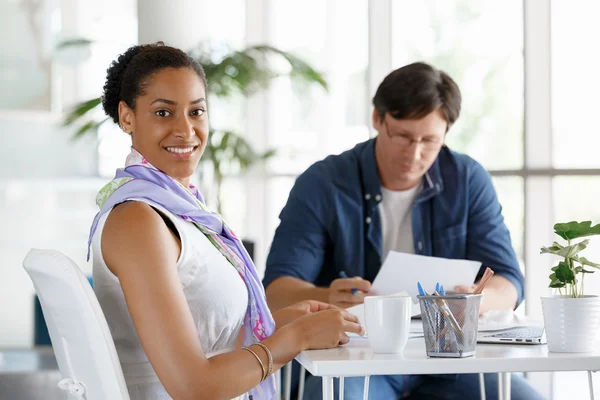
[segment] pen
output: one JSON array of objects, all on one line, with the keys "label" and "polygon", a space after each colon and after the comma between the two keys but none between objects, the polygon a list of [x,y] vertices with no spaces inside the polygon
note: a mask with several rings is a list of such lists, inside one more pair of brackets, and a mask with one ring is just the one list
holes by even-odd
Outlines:
[{"label": "pen", "polygon": [[[339,272],[339,277],[342,278],[349,278],[345,271],[343,271],[343,270]],[[354,288],[351,289],[352,294],[356,294],[358,293],[358,289]]]}]

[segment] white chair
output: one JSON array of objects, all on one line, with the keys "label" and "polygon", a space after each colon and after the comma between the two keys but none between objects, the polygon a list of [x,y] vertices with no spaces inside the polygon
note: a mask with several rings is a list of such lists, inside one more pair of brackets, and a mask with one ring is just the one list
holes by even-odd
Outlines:
[{"label": "white chair", "polygon": [[117,353],[104,315],[93,291],[82,271],[74,261],[57,251],[32,249],[23,261],[23,266],[31,278],[40,301],[61,375],[63,379],[57,384],[61,389],[67,391],[78,399],[93,400],[130,400]]}]

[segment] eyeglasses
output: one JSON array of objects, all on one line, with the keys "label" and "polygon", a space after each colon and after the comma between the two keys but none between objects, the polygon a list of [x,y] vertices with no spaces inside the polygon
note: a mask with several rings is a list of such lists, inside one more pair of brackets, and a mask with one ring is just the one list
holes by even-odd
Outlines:
[{"label": "eyeglasses", "polygon": [[419,140],[416,140],[409,136],[401,134],[391,135],[389,129],[387,122],[384,120],[383,122],[387,136],[390,138],[391,142],[397,145],[407,147],[411,146],[414,143],[421,146],[422,149],[430,151],[435,150],[443,145],[443,140],[436,138],[423,138]]}]

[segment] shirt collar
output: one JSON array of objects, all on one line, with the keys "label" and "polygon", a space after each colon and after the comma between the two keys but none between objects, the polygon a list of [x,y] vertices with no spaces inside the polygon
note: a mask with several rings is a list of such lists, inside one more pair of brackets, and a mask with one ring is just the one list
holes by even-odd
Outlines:
[{"label": "shirt collar", "polygon": [[[375,155],[375,144],[377,137],[367,142],[363,148],[360,155],[363,192],[364,200],[371,202],[375,205],[381,201],[381,182],[379,177]],[[424,201],[441,193],[444,188],[439,159],[439,154],[435,161],[423,178],[422,190],[417,197],[416,202]],[[445,146],[440,153],[446,151]]]}]

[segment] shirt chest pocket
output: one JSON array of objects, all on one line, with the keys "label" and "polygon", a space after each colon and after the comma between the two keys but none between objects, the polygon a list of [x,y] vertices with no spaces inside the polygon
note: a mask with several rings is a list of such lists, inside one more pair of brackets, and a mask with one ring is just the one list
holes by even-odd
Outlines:
[{"label": "shirt chest pocket", "polygon": [[433,247],[433,255],[436,256],[457,259],[465,259],[467,251],[466,247],[467,243],[467,229],[466,224],[458,224],[452,226],[446,227],[442,229],[434,230],[432,243]]}]

